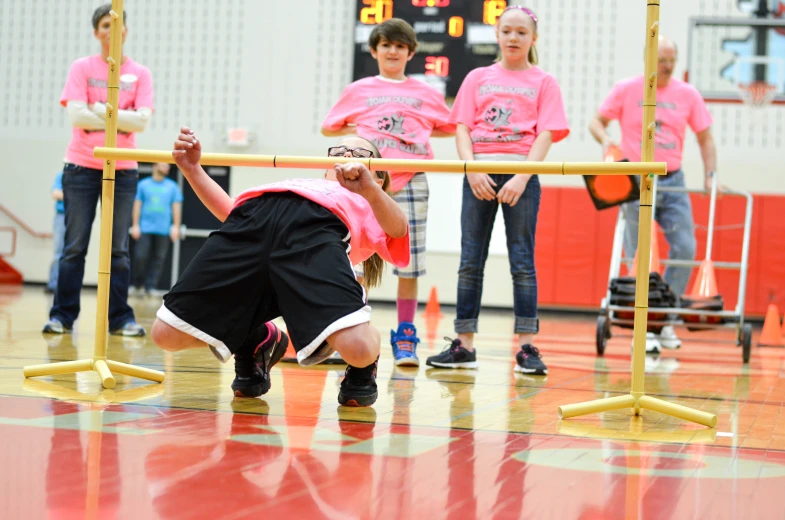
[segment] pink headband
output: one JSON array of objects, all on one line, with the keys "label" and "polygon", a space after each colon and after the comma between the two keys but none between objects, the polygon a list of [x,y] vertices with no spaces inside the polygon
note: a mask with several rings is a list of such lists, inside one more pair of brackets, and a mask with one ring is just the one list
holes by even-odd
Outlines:
[{"label": "pink headband", "polygon": [[517,9],[523,12],[529,16],[533,21],[535,25],[535,31],[537,28],[538,19],[533,11],[528,8],[522,6],[512,5],[507,7],[503,10],[502,15],[506,12],[512,9]]}]

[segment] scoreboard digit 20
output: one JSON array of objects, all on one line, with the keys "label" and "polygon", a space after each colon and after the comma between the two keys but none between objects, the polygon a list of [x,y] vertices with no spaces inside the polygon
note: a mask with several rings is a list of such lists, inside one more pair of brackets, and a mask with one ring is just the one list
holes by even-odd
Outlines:
[{"label": "scoreboard digit 20", "polygon": [[357,15],[355,27],[355,39],[354,80],[378,74],[378,65],[370,54],[368,38],[375,25],[394,17],[404,19],[414,28],[418,42],[418,48],[414,57],[407,65],[406,74],[425,81],[438,89],[447,97],[454,97],[467,73],[475,68],[492,64],[498,53],[494,25],[507,5],[506,0],[357,0]]}]

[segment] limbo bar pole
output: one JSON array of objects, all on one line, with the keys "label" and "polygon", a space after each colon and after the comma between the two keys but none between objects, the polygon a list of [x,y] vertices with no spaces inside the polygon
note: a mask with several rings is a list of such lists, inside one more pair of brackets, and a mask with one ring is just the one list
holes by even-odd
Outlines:
[{"label": "limbo bar pole", "polygon": [[[634,336],[631,391],[630,395],[560,406],[557,412],[560,420],[588,414],[617,410],[622,408],[631,407],[635,415],[639,415],[641,407],[714,428],[717,422],[717,415],[710,413],[696,410],[648,396],[644,394],[645,372],[645,349],[648,315],[648,292],[652,227],[653,177],[643,174],[640,184],[640,210],[638,234],[638,270],[636,276],[636,284],[634,322]],[[642,140],[642,161],[653,161],[655,137],[655,119],[659,26],[659,0],[646,0],[647,6],[645,65],[644,80]]]},{"label": "limbo bar pole", "polygon": [[[337,157],[323,157],[206,153],[202,153],[200,163],[204,166],[240,166],[274,168],[329,169],[337,163],[360,162],[373,171],[383,170],[390,171],[421,171],[443,173],[557,174],[558,175],[665,175],[668,169],[665,162],[620,162],[616,163],[594,162],[541,162],[507,161],[415,160],[395,159],[368,159]],[[131,160],[145,162],[154,162],[174,163],[171,151],[166,151],[96,147],[93,156],[106,160]]]},{"label": "limbo bar pole", "polygon": [[[94,359],[102,361],[97,368],[104,387],[113,389],[114,383],[108,370],[105,365],[108,336],[108,316],[111,270],[111,262],[116,160],[106,159],[103,165],[98,280],[95,332]],[[122,57],[123,0],[114,0],[110,14],[111,20],[110,55],[107,60],[109,67],[107,90],[105,145],[108,149],[116,147],[119,103],[120,72]]]},{"label": "limbo bar pole", "polygon": [[[640,203],[638,225],[638,266],[636,276],[634,324],[634,336],[631,395],[637,399],[644,395],[645,354],[648,314],[649,279],[652,232],[653,202],[653,178],[644,176],[640,180]],[[654,157],[655,135],[655,117],[657,82],[659,24],[659,2],[647,2],[646,35],[643,104],[642,147],[641,161],[652,161]],[[640,412],[637,405],[635,411]]]}]

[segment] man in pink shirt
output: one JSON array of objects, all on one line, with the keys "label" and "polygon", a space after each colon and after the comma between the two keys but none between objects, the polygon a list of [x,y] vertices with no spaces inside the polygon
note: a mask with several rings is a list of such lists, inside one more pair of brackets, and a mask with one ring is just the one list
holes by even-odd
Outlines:
[{"label": "man in pink shirt", "polygon": [[[93,148],[105,144],[107,86],[109,69],[108,63],[111,21],[111,3],[97,8],[92,17],[95,38],[101,43],[101,54],[79,58],[72,64],[60,101],[67,110],[72,127],[72,137],[67,151],[62,180],[65,208],[65,246],[60,260],[58,283],[49,321],[43,327],[44,333],[61,334],[70,332],[80,312],[80,295],[84,272],[84,264],[97,205],[102,193],[102,161],[93,157]],[[128,237],[138,177],[137,163],[133,161],[117,161],[116,166],[109,311],[109,329],[112,334],[127,336],[144,336],[145,330],[135,322],[134,312],[127,302],[130,273],[130,262],[128,250]],[[153,106],[153,87],[149,69],[127,57],[121,58],[117,148],[135,148],[135,133],[144,131],[150,118]],[[124,42],[127,33],[125,25],[122,33]]]},{"label": "man in pink shirt", "polygon": [[[683,145],[688,124],[697,137],[703,161],[706,190],[710,189],[712,175],[716,175],[716,150],[711,131],[712,118],[701,95],[693,86],[672,77],[677,57],[676,45],[666,38],[660,36],[656,101],[656,127],[654,160],[667,163],[668,175],[658,180],[659,187],[685,187],[684,175],[681,169]],[[611,146],[618,146],[609,136],[606,130],[610,120],[618,120],[621,126],[622,138],[620,147],[625,158],[631,161],[640,161],[642,132],[644,79],[642,75],[618,81],[602,104],[589,126],[590,133],[602,145],[605,153]],[[655,218],[664,230],[670,248],[669,259],[693,260],[696,247],[692,210],[688,193],[658,192]],[[626,254],[631,257],[637,249],[639,202],[632,202],[622,205],[627,221],[624,243]],[[692,268],[668,267],[663,276],[677,296],[684,294]],[[658,352],[660,347],[679,348],[681,343],[670,325],[662,328],[659,337],[647,342],[647,352]]]}]

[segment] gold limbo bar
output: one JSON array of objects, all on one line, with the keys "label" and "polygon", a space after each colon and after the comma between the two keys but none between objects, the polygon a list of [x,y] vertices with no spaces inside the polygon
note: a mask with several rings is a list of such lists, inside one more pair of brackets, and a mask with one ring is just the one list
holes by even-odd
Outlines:
[{"label": "gold limbo bar", "polygon": [[[419,171],[445,173],[553,174],[564,175],[665,175],[667,171],[665,162],[623,162],[615,163],[593,162],[573,162],[477,161],[443,160],[368,159],[335,157],[322,157],[202,153],[200,163],[204,166],[238,166],[276,168],[328,169],[337,163],[360,162],[373,171]],[[165,151],[96,147],[93,154],[97,158],[108,160],[129,160],[145,162],[175,163],[171,151]]]}]

